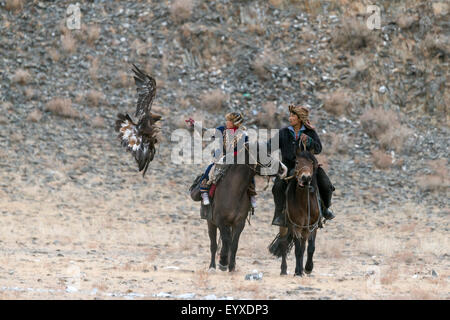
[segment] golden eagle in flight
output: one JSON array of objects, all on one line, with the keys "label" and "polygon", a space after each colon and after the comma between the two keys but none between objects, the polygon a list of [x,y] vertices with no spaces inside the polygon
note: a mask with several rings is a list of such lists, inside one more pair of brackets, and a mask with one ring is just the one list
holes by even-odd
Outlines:
[{"label": "golden eagle in flight", "polygon": [[144,177],[149,164],[152,161],[156,151],[155,146],[157,142],[156,136],[160,129],[155,125],[157,121],[161,119],[161,115],[151,114],[151,108],[156,92],[156,82],[154,78],[143,72],[133,64],[134,79],[137,87],[138,99],[135,115],[138,119],[136,124],[128,114],[123,114],[119,113],[115,125],[115,131],[119,132],[118,137],[121,141],[122,146],[132,153],[139,167],[139,171],[143,171]]}]

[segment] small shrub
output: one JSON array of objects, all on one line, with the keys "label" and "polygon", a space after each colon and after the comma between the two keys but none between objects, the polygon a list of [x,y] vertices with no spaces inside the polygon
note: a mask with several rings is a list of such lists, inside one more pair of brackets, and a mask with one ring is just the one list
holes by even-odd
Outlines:
[{"label": "small shrub", "polygon": [[39,122],[41,120],[42,116],[42,112],[37,109],[35,109],[28,115],[27,120],[28,121],[35,122]]},{"label": "small shrub", "polygon": [[104,102],[105,98],[103,93],[96,90],[91,90],[87,93],[86,97],[87,101],[88,102],[90,106],[95,107],[99,106],[99,104]]},{"label": "small shrub", "polygon": [[224,107],[228,97],[226,94],[219,89],[216,89],[212,91],[204,92],[200,97],[200,107],[211,111],[218,111],[222,109]]},{"label": "small shrub", "polygon": [[6,10],[16,12],[14,13],[20,12],[23,8],[24,4],[24,0],[7,0],[5,6]]},{"label": "small shrub", "polygon": [[176,23],[180,23],[185,21],[189,19],[191,17],[193,9],[193,1],[191,0],[176,0],[171,4],[170,11],[172,20]]},{"label": "small shrub", "polygon": [[393,162],[392,156],[391,156],[380,150],[372,150],[372,158],[374,163],[377,168],[383,169],[387,169],[391,167],[392,165],[392,160]]},{"label": "small shrub", "polygon": [[324,103],[323,108],[328,112],[334,115],[339,116],[347,113],[352,106],[352,102],[351,97],[347,89],[339,88],[324,99]]},{"label": "small shrub", "polygon": [[30,82],[31,78],[31,76],[28,71],[22,69],[18,69],[15,73],[12,78],[12,82],[22,84],[20,85],[24,85]]},{"label": "small shrub", "polygon": [[65,52],[70,54],[75,52],[76,50],[76,40],[72,37],[70,33],[66,33],[65,35],[61,35],[61,40],[62,48]]},{"label": "small shrub", "polygon": [[371,46],[375,43],[376,39],[373,33],[367,26],[365,23],[356,19],[350,19],[344,21],[341,28],[334,31],[333,36],[333,41],[336,46],[345,49],[353,50],[357,50]]},{"label": "small shrub", "polygon": [[45,107],[45,110],[51,112],[56,115],[69,118],[80,118],[80,114],[74,109],[73,110],[71,99],[58,98],[54,98],[48,102],[47,103]]}]

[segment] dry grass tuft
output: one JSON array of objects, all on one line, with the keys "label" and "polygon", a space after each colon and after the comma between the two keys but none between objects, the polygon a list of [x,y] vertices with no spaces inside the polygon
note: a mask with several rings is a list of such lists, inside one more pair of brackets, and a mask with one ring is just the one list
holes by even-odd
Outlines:
[{"label": "dry grass tuft", "polygon": [[393,160],[392,156],[380,150],[373,150],[371,151],[372,155],[372,159],[376,167],[382,169],[387,169],[391,167],[393,163]]},{"label": "dry grass tuft", "polygon": [[419,17],[417,14],[413,15],[406,15],[402,14],[397,20],[397,23],[400,28],[404,30],[406,30],[412,27],[419,22]]},{"label": "dry grass tuft", "polygon": [[35,109],[28,115],[27,120],[28,121],[35,122],[39,122],[41,120],[42,116],[42,112],[40,110],[36,109]]},{"label": "dry grass tuft", "polygon": [[228,95],[219,89],[215,89],[215,90],[204,92],[200,97],[200,107],[207,110],[212,111],[220,111],[224,106],[225,108],[225,104],[228,99]]},{"label": "dry grass tuft", "polygon": [[258,113],[256,117],[256,123],[260,126],[271,129],[272,128],[277,128],[281,122],[280,115],[281,114],[277,113],[277,109],[275,101],[268,101],[262,105],[262,112]]},{"label": "dry grass tuft", "polygon": [[24,85],[30,82],[31,78],[31,76],[29,72],[23,69],[17,69],[15,73],[12,78],[12,82],[22,84],[20,85]]},{"label": "dry grass tuft", "polygon": [[91,90],[87,93],[86,97],[88,104],[93,107],[98,107],[100,103],[104,103],[105,102],[105,98],[103,93],[99,91],[95,90]]},{"label": "dry grass tuft", "polygon": [[116,73],[116,74],[113,81],[113,86],[117,88],[127,88],[133,85],[132,77],[127,73],[123,71],[120,71]]},{"label": "dry grass tuft", "polygon": [[37,97],[38,96],[37,91],[31,88],[26,88],[24,92],[25,96],[25,97],[27,100],[31,100]]},{"label": "dry grass tuft", "polygon": [[61,35],[61,43],[63,51],[64,51],[67,53],[71,54],[75,52],[77,47],[76,42],[76,41],[69,32],[64,35]]},{"label": "dry grass tuft", "polygon": [[376,38],[374,34],[367,26],[363,21],[358,20],[354,18],[344,21],[341,28],[334,31],[333,36],[333,41],[337,47],[340,47],[344,49],[357,50],[372,46],[376,42]]},{"label": "dry grass tuft", "polygon": [[449,4],[444,2],[433,2],[432,4],[433,14],[436,16],[444,16],[448,14],[449,12]]},{"label": "dry grass tuft", "polygon": [[5,4],[5,9],[9,11],[13,11],[15,13],[20,12],[23,8],[25,0],[7,0]]},{"label": "dry grass tuft", "polygon": [[438,34],[431,34],[429,33],[420,43],[421,50],[425,57],[432,57],[439,56],[444,57],[450,55],[450,38],[448,35]]},{"label": "dry grass tuft", "polygon": [[369,136],[378,140],[384,149],[392,148],[400,152],[405,146],[406,139],[412,134],[412,131],[408,128],[402,125],[398,119],[397,114],[393,111],[384,109],[380,107],[381,108],[372,108],[367,110],[360,118],[363,129]]},{"label": "dry grass tuft", "polygon": [[58,50],[54,48],[50,48],[48,51],[48,53],[53,62],[58,62],[60,59],[60,54]]},{"label": "dry grass tuft", "polygon": [[193,9],[194,4],[192,0],[176,0],[171,4],[170,11],[172,20],[176,23],[181,23],[187,20],[191,17]]},{"label": "dry grass tuft", "polygon": [[411,264],[415,262],[416,260],[416,258],[413,252],[412,251],[404,250],[399,252],[398,252],[394,255],[392,257],[394,261],[407,264]]},{"label": "dry grass tuft", "polygon": [[92,123],[91,123],[93,127],[98,128],[105,128],[106,126],[105,122],[103,117],[98,116],[96,117],[92,120]]},{"label": "dry grass tuft", "polygon": [[87,30],[87,41],[89,45],[93,45],[95,42],[99,37],[101,33],[101,29],[99,26],[95,25],[90,25]]},{"label": "dry grass tuft", "polygon": [[398,268],[391,267],[390,266],[388,271],[384,270],[380,279],[380,283],[384,285],[390,285],[397,281],[399,277],[399,272]]},{"label": "dry grass tuft", "polygon": [[[322,143],[323,145],[323,153],[327,155],[331,156],[339,154],[344,154],[347,152],[349,144],[348,138],[342,134],[327,134],[325,135]],[[330,145],[327,141],[331,141]]]},{"label": "dry grass tuft", "polygon": [[99,58],[97,57],[92,60],[91,65],[89,69],[89,72],[90,76],[94,83],[97,83],[99,76],[98,68],[99,62]]},{"label": "dry grass tuft", "polygon": [[54,98],[48,102],[45,106],[45,110],[51,112],[56,115],[69,118],[80,118],[80,114],[72,107],[72,103],[70,98],[66,99],[62,98]]},{"label": "dry grass tuft", "polygon": [[351,95],[349,90],[343,88],[339,88],[324,99],[324,103],[323,108],[328,112],[334,115],[339,116],[344,114],[348,114],[352,105]]},{"label": "dry grass tuft", "polygon": [[436,160],[432,160],[428,162],[429,167],[433,170],[433,174],[427,175],[422,175],[417,177],[416,181],[419,187],[424,190],[436,191],[441,190],[447,190],[450,186],[450,179],[448,171],[447,159],[438,159]]},{"label": "dry grass tuft", "polygon": [[256,57],[251,66],[251,68],[256,75],[262,80],[265,81],[270,79],[271,75],[270,69],[269,69],[272,64],[276,64],[278,61],[273,53],[269,50],[265,50],[262,54],[257,57]]}]

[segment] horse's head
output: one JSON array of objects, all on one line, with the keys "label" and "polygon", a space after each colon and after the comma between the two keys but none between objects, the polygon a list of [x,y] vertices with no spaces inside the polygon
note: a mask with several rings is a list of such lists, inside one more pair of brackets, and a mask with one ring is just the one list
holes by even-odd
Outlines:
[{"label": "horse's head", "polygon": [[300,188],[304,188],[305,186],[309,186],[312,180],[316,169],[318,164],[316,159],[310,152],[306,151],[301,151],[296,154],[295,171],[295,178],[297,179],[297,183]]}]

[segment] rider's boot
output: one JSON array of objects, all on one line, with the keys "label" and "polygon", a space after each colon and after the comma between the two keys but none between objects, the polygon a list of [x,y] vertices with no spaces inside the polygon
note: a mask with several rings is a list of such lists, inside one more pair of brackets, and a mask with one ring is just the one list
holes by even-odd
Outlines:
[{"label": "rider's boot", "polygon": [[322,203],[324,202],[321,202],[322,206],[322,213],[323,217],[327,220],[331,220],[336,217],[335,216],[333,212],[328,208],[326,208],[324,204]]},{"label": "rider's boot", "polygon": [[272,225],[274,225],[282,227],[287,227],[286,218],[283,208],[277,208],[276,206],[274,216],[272,223]]},{"label": "rider's boot", "polygon": [[204,204],[205,206],[210,204],[208,192],[201,192],[202,202],[203,206]]},{"label": "rider's boot", "polygon": [[256,196],[251,196],[250,199],[251,204],[252,208],[256,209],[255,208],[257,207],[256,200]]}]

